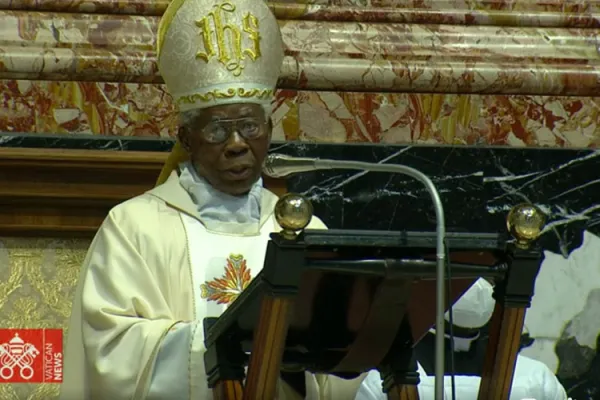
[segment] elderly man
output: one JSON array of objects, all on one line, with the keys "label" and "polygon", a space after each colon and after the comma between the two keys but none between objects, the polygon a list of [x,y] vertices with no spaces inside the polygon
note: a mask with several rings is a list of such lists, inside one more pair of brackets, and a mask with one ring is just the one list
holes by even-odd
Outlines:
[{"label": "elderly man", "polygon": [[[277,196],[262,187],[261,170],[271,139],[271,105],[283,58],[283,46],[277,21],[262,0],[223,1],[209,0],[173,0],[163,16],[158,31],[158,63],[163,78],[181,113],[181,125],[177,143],[159,179],[159,187],[113,208],[99,229],[84,263],[74,301],[65,360],[65,380],[61,392],[62,400],[109,399],[211,399],[204,370],[204,340],[202,322],[205,317],[219,316],[235,299],[262,267],[270,233],[280,230],[273,215]],[[309,392],[328,393],[337,379],[325,379],[319,384],[311,374],[307,387]],[[280,399],[298,397],[287,385],[281,384]],[[325,228],[320,219],[314,218],[309,228]]]},{"label": "elderly man", "polygon": [[[269,148],[271,136],[271,105],[283,58],[283,46],[277,22],[263,0],[172,0],[159,25],[157,45],[160,72],[181,113],[181,124],[177,143],[160,177],[157,188],[114,207],[98,231],[83,266],[74,301],[65,360],[64,382],[61,393],[62,400],[139,399],[203,400],[211,398],[204,369],[203,354],[205,350],[202,322],[205,317],[218,317],[247,286],[262,266],[270,233],[279,229],[273,215],[276,196],[262,187],[261,166]],[[347,381],[331,376],[315,376],[306,372],[306,399],[353,399],[365,377]],[[301,398],[289,385],[280,383],[279,399]],[[326,227],[315,217],[309,226],[312,230]]]}]

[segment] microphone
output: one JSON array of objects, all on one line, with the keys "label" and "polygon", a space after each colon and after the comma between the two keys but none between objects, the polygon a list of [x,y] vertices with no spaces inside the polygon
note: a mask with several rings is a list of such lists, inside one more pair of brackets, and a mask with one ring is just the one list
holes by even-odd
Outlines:
[{"label": "microphone", "polygon": [[267,156],[263,165],[263,174],[273,178],[282,178],[292,174],[327,169],[337,169],[360,170],[372,172],[383,172],[408,175],[422,183],[428,191],[432,200],[436,216],[436,331],[441,333],[436,335],[435,346],[435,400],[444,399],[444,344],[445,321],[445,260],[446,256],[445,245],[445,219],[443,207],[438,191],[429,177],[416,169],[401,164],[384,164],[352,161],[311,158],[300,158],[274,153]]},{"label": "microphone", "polygon": [[291,157],[286,155],[273,153],[268,155],[265,160],[263,166],[263,173],[272,178],[282,178],[292,174],[312,171],[320,169],[318,165],[319,159],[309,158],[303,158]]}]

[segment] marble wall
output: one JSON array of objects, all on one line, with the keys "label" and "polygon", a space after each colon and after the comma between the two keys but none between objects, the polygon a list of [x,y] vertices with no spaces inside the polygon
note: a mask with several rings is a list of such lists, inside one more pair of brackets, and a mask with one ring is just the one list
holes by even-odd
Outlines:
[{"label": "marble wall", "polygon": [[[275,151],[297,156],[360,160],[368,162],[411,165],[429,175],[440,193],[446,216],[446,227],[449,232],[504,233],[506,215],[513,206],[522,202],[536,203],[549,217],[540,242],[545,251],[545,258],[536,282],[531,308],[527,311],[524,330],[526,347],[521,354],[540,360],[555,372],[573,399],[591,400],[600,398],[600,358],[598,354],[598,341],[600,337],[600,228],[600,206],[597,199],[600,167],[600,150],[480,147],[422,146],[371,146],[298,144],[289,142],[277,146]],[[401,175],[378,174],[363,172],[326,171],[302,174],[291,179],[291,190],[307,195],[312,201],[316,213],[331,227],[349,229],[434,231],[435,215],[428,192],[419,182]],[[475,363],[483,357],[483,347],[465,357]]]},{"label": "marble wall", "polygon": [[[295,2],[281,1],[270,2],[280,21],[287,53],[274,112],[276,139],[335,142],[429,143],[437,144],[584,147],[597,145],[600,78],[598,72],[600,22],[595,2],[503,1],[368,1],[364,0]],[[86,134],[141,136],[173,136],[177,120],[157,69],[154,50],[156,26],[168,1],[71,0],[67,1],[0,0],[0,92],[0,131],[60,134]]]},{"label": "marble wall", "polygon": [[[600,165],[577,160],[596,160],[594,150],[566,150],[596,148],[600,137],[600,5],[590,1],[501,0],[493,1],[463,0],[316,0],[306,1],[282,0],[269,2],[281,25],[287,53],[274,113],[275,140],[308,143],[372,143],[409,145],[405,148],[344,150],[344,156],[380,162],[404,162],[437,176],[445,198],[453,198],[449,221],[451,230],[495,228],[510,205],[526,199],[537,202],[553,217],[544,265],[537,282],[534,303],[527,315],[526,328],[534,343],[522,352],[543,361],[559,375],[574,399],[600,399],[600,361],[596,359],[600,303],[595,276],[600,273],[597,202]],[[14,134],[0,136],[0,146],[22,146],[153,150],[167,148],[176,130],[177,116],[157,70],[154,50],[156,26],[170,0],[0,0],[0,131]],[[336,176],[308,176],[296,184],[312,195],[329,225],[343,227],[353,220],[370,228],[393,216],[387,230],[431,223],[417,218],[411,208],[422,193],[407,180],[371,180],[344,174]],[[0,257],[0,270],[7,266],[11,275],[18,273],[24,260],[34,260],[40,249],[81,248],[81,242],[35,244],[31,239],[3,238],[5,248],[19,256]],[[0,320],[29,327],[31,323],[7,319],[16,297],[37,299],[35,290],[22,283],[20,295],[0,293]],[[47,399],[53,396],[44,389],[1,386],[0,398]],[[507,147],[505,154],[479,151],[489,145]],[[57,274],[69,263],[50,257]],[[394,204],[387,214],[376,214],[377,205]],[[65,315],[58,313],[53,317],[56,324],[66,323]],[[101,147],[88,134],[110,140]],[[437,152],[429,152],[413,145],[436,146]],[[557,150],[533,151],[539,147],[565,148],[565,153]],[[0,277],[0,291],[13,282]],[[34,141],[20,133],[39,135]],[[470,211],[480,206],[477,219]],[[143,141],[127,141],[135,136]]]}]

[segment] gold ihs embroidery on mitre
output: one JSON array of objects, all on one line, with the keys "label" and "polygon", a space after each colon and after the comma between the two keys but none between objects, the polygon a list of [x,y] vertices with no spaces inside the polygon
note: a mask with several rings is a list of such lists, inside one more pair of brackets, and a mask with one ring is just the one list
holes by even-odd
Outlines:
[{"label": "gold ihs embroidery on mitre", "polygon": [[253,103],[262,105],[266,110],[270,109],[284,57],[283,41],[277,20],[264,0],[172,0],[159,24],[157,46],[159,69],[169,92],[173,97],[180,111],[236,103]]},{"label": "gold ihs embroidery on mitre", "polygon": [[[236,6],[230,2],[226,1],[216,5],[206,16],[196,21],[196,25],[199,27],[205,51],[199,51],[195,56],[207,62],[215,57],[235,76],[239,76],[244,68],[244,62],[248,59],[255,61],[261,56],[259,22],[257,17],[249,12],[245,13],[242,22],[242,29],[228,20],[228,16],[236,11]],[[251,43],[250,47],[244,47],[244,41],[245,35]]]}]

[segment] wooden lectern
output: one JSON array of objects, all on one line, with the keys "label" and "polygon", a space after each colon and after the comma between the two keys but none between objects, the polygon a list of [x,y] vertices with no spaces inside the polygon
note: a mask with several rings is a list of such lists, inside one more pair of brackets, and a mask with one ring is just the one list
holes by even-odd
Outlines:
[{"label": "wooden lectern", "polygon": [[[213,389],[214,399],[229,400],[263,400],[276,398],[276,385],[282,373],[309,371],[353,378],[372,369],[378,369],[382,376],[382,385],[389,399],[418,400],[417,385],[419,381],[416,363],[412,356],[412,348],[433,324],[435,317],[435,234],[424,232],[383,232],[332,230],[324,231],[304,230],[312,216],[312,206],[301,195],[287,194],[281,198],[274,213],[283,231],[272,235],[267,250],[264,268],[233,304],[218,318],[209,318],[204,321],[206,349],[205,362],[209,386]],[[533,205],[519,205],[508,216],[508,226],[512,237],[495,234],[447,234],[452,288],[449,299],[452,304],[479,276],[494,279],[496,305],[491,324],[490,337],[479,394],[479,400],[506,400],[509,396],[525,311],[529,305],[543,253],[532,245],[544,225],[544,215]]]}]

